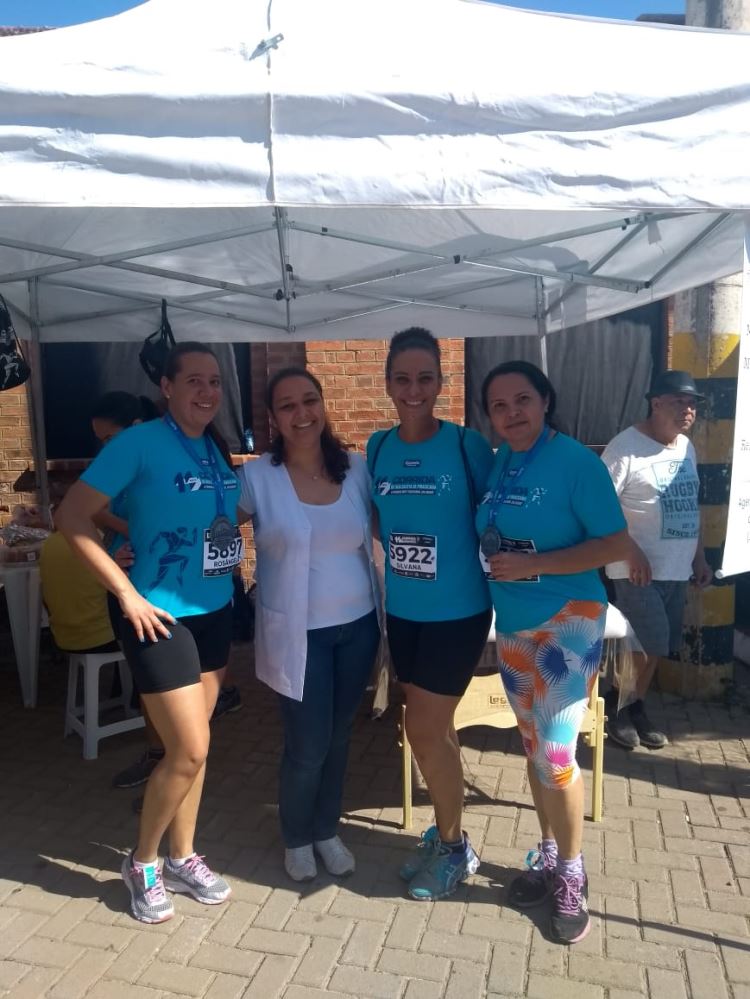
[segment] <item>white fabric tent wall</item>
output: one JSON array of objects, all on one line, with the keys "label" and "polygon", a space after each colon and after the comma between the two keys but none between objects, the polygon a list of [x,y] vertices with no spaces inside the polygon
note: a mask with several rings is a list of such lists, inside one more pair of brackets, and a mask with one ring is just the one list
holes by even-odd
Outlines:
[{"label": "white fabric tent wall", "polygon": [[0,41],[0,287],[15,310],[19,333],[45,340],[140,339],[154,327],[160,298],[166,295],[179,336],[229,341],[377,337],[417,321],[444,335],[544,334],[659,298],[740,269],[743,212],[750,204],[745,168],[750,148],[750,35],[546,15],[464,0],[386,0],[366,12],[347,0],[213,0],[152,0],[117,17],[70,28]]}]

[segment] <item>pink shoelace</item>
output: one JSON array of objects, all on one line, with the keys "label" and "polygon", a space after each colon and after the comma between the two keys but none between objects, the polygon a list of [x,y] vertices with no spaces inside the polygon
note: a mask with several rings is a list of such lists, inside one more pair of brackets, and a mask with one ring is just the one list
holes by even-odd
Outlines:
[{"label": "pink shoelace", "polygon": [[183,865],[196,879],[202,886],[207,887],[212,885],[216,879],[214,874],[205,862],[205,857],[196,853]]},{"label": "pink shoelace", "polygon": [[554,892],[556,908],[559,913],[565,915],[577,915],[581,909],[583,893],[583,878],[579,875],[572,874],[568,875],[558,874],[555,880]]}]

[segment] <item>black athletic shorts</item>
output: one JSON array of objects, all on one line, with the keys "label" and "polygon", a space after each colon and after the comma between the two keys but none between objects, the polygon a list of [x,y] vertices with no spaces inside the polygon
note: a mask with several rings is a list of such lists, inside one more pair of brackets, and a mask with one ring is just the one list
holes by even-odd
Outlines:
[{"label": "black athletic shorts", "polygon": [[232,635],[232,602],[213,612],[180,618],[175,625],[166,624],[172,635],[171,639],[161,637],[155,642],[148,641],[140,642],[131,623],[120,614],[119,635],[125,657],[131,669],[135,686],[140,694],[165,692],[198,683],[201,673],[217,671],[227,665]]},{"label": "black athletic shorts", "polygon": [[400,683],[410,683],[436,694],[459,697],[465,693],[485,647],[492,619],[492,609],[473,616],[456,620],[417,622],[387,614],[386,622],[388,642],[395,671]]}]

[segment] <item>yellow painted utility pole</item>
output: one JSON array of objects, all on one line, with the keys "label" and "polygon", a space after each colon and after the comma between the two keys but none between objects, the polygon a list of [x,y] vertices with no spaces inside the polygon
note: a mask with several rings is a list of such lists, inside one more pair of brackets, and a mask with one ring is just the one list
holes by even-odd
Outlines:
[{"label": "yellow painted utility pole", "polygon": [[[739,274],[676,296],[671,368],[690,371],[706,399],[699,412],[693,439],[698,456],[703,530],[708,559],[715,571],[720,565],[726,531],[734,429],[743,277]],[[658,671],[662,688],[693,698],[714,698],[721,695],[725,683],[733,678],[734,585],[730,580],[690,594],[687,608],[683,647],[679,660],[662,660]],[[688,25],[729,30],[750,31],[750,0],[687,0],[686,21]]]}]

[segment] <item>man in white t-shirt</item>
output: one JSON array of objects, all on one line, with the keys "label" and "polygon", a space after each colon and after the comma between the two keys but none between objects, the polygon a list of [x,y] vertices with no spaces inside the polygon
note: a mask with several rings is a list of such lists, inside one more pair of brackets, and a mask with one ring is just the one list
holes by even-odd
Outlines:
[{"label": "man in white t-shirt", "polygon": [[640,744],[657,750],[667,744],[666,736],[654,728],[644,710],[643,701],[659,658],[678,651],[682,643],[683,613],[690,579],[700,588],[710,584],[713,573],[706,560],[701,540],[698,473],[694,447],[685,434],[695,423],[697,403],[702,400],[691,374],[672,369],[657,376],[648,395],[649,409],[645,420],[626,429],[611,440],[602,455],[620,500],[630,536],[631,552],[627,561],[608,564],[605,569],[615,588],[615,603],[631,624],[646,655],[639,655],[637,701],[618,713],[616,708],[618,692],[614,690],[607,696],[607,733],[614,742],[631,750]]}]

